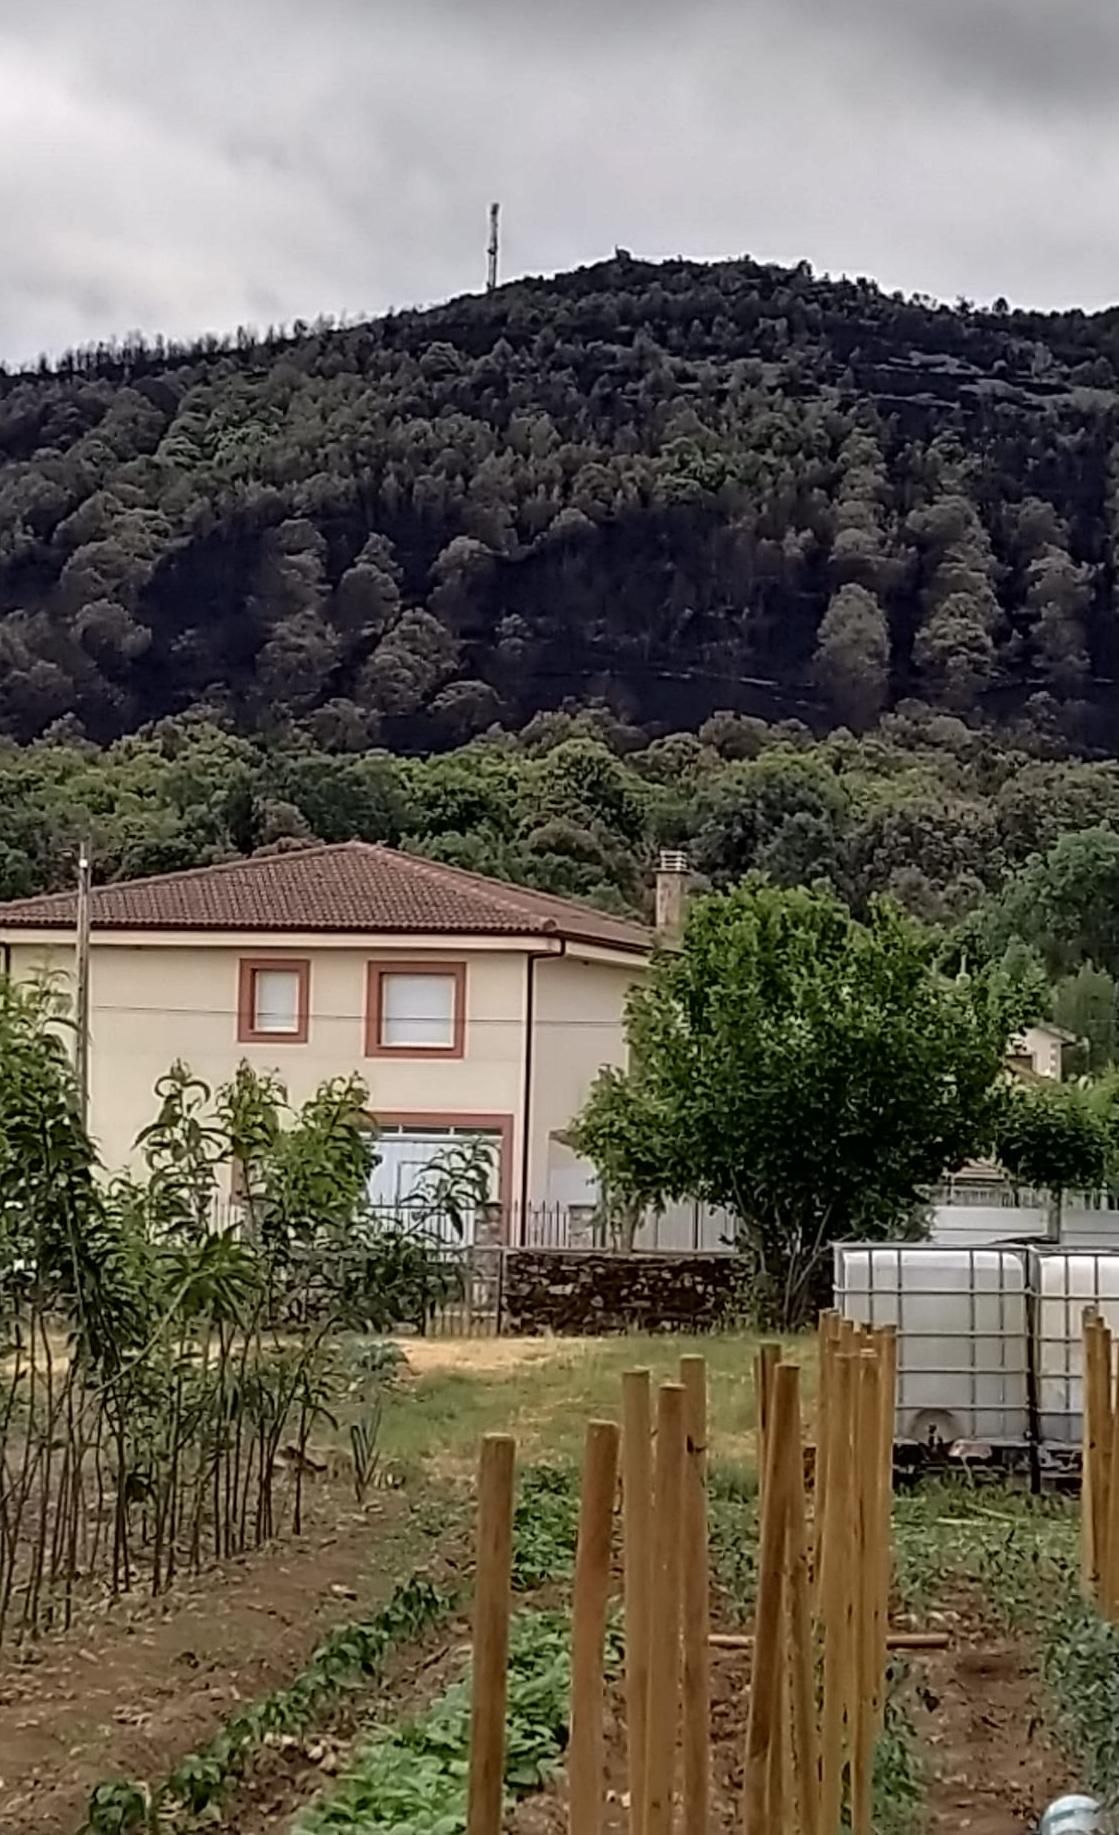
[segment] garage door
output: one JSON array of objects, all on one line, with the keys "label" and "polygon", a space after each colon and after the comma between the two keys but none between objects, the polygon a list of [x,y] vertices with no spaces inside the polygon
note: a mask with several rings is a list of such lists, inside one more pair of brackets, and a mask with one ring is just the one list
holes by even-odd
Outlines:
[{"label": "garage door", "polygon": [[[498,1131],[460,1126],[431,1126],[384,1126],[379,1134],[376,1146],[381,1159],[370,1180],[370,1198],[379,1209],[393,1213],[422,1214],[423,1222],[451,1243],[462,1241],[451,1215],[431,1211],[422,1203],[424,1177],[456,1141],[481,1140],[491,1147],[491,1199],[496,1202],[500,1187],[501,1136]],[[468,1211],[464,1218],[464,1240],[473,1241],[475,1216]]]}]

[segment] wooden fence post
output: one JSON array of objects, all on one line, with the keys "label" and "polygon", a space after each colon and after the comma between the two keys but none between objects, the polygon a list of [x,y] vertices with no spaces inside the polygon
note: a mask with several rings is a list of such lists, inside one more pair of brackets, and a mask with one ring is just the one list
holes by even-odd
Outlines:
[{"label": "wooden fence post", "polygon": [[821,1743],[821,1835],[839,1835],[845,1743],[849,1710],[849,1649],[851,1633],[851,1591],[854,1578],[851,1541],[856,1500],[853,1479],[853,1404],[857,1358],[848,1352],[836,1352],[831,1365],[832,1392],[829,1401],[829,1435],[827,1519],[825,1525],[827,1552],[824,1565],[820,1609],[824,1638],[824,1668]]},{"label": "wooden fence post", "polygon": [[473,1644],[471,1738],[468,1796],[468,1835],[500,1835],[503,1816],[503,1788],[511,1579],[515,1442],[509,1435],[489,1434],[483,1438],[478,1483],[477,1556]]},{"label": "wooden fence post", "polygon": [[627,1715],[631,1835],[644,1835],[644,1805],[647,1761],[646,1726],[648,1706],[652,1552],[652,1464],[650,1370],[637,1369],[622,1374],[623,1401],[623,1530],[625,1614],[625,1684]]},{"label": "wooden fence post", "polygon": [[686,1470],[683,1551],[683,1747],[684,1835],[708,1835],[710,1788],[710,1625],[707,1490],[707,1368],[703,1356],[683,1356],[680,1361],[680,1373],[685,1395]]},{"label": "wooden fence post", "polygon": [[819,1746],[816,1700],[815,1657],[808,1564],[802,1428],[798,1382],[792,1431],[786,1452],[791,1468],[788,1479],[789,1499],[786,1570],[789,1603],[788,1626],[791,1679],[795,1793],[801,1835],[818,1835],[820,1798]]},{"label": "wooden fence post", "polygon": [[879,1711],[879,1697],[884,1631],[880,1624],[882,1556],[880,1551],[882,1414],[879,1353],[872,1349],[860,1352],[856,1419],[857,1555],[855,1666],[858,1681],[852,1745],[851,1821],[853,1835],[873,1835],[872,1812],[873,1761]]},{"label": "wooden fence post", "polygon": [[766,1463],[762,1508],[755,1632],[745,1759],[744,1816],[745,1835],[769,1835],[784,1828],[785,1805],[774,1801],[775,1770],[773,1752],[781,1750],[787,1697],[787,1671],[783,1621],[792,1439],[795,1430],[798,1372],[793,1365],[778,1363],[772,1377],[772,1403],[765,1425]]},{"label": "wooden fence post", "polygon": [[573,1594],[571,1661],[571,1712],[568,1769],[570,1835],[600,1835],[605,1771],[603,1732],[604,1685],[602,1672],[609,1587],[613,1516],[617,1479],[618,1429],[612,1422],[592,1421],[587,1425]]},{"label": "wooden fence post", "polygon": [[644,1809],[646,1835],[672,1835],[680,1700],[681,1651],[682,1531],[685,1464],[684,1391],[681,1385],[665,1383],[658,1394],[653,1525],[653,1598],[656,1606],[651,1619],[649,1697],[646,1730],[646,1781]]}]

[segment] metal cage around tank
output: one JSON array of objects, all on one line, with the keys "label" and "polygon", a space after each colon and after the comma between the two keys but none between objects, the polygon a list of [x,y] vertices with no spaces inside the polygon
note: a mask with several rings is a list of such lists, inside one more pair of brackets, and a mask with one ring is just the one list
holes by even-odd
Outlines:
[{"label": "metal cage around tank", "polygon": [[985,1446],[994,1454],[1025,1448],[1043,1466],[1048,1462],[1065,1467],[1076,1462],[1082,1435],[1082,1328],[1085,1309],[1096,1309],[1119,1335],[1119,1253],[1013,1242],[992,1243],[975,1247],[878,1242],[834,1246],[836,1303],[842,1315],[868,1325],[895,1325],[898,1335],[898,1380],[895,1438],[900,1444],[926,1448],[959,1448],[978,1457]]}]

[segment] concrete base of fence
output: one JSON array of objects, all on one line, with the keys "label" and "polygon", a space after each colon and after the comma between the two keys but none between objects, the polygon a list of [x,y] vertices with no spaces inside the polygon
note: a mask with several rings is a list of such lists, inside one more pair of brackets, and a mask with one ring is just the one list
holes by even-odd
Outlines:
[{"label": "concrete base of fence", "polygon": [[502,1330],[517,1336],[544,1333],[591,1335],[636,1330],[711,1330],[731,1324],[743,1314],[743,1266],[736,1257],[715,1253],[618,1253],[552,1250],[512,1249],[506,1255],[502,1315]]}]

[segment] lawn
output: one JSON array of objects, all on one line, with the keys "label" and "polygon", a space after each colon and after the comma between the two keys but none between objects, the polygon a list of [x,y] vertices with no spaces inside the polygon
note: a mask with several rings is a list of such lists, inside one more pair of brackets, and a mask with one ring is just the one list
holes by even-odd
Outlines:
[{"label": "lawn", "polygon": [[[569,1462],[578,1458],[588,1418],[619,1418],[621,1378],[626,1369],[648,1366],[657,1382],[676,1378],[681,1355],[698,1352],[707,1358],[709,1373],[711,1447],[713,1458],[751,1467],[755,1457],[753,1363],[758,1340],[746,1333],[694,1336],[622,1336],[597,1340],[556,1338],[450,1341],[402,1340],[409,1368],[392,1393],[382,1429],[383,1455],[407,1468],[418,1465],[449,1475],[474,1467],[479,1437],[490,1430],[514,1433],[524,1459]],[[815,1374],[814,1347],[809,1339],[796,1348],[804,1367],[805,1401],[810,1415]]]}]

